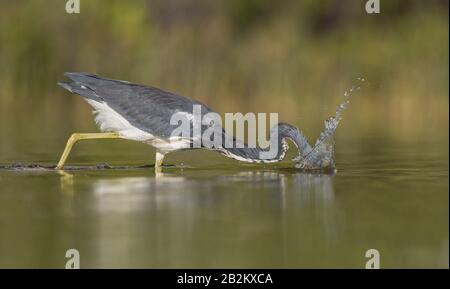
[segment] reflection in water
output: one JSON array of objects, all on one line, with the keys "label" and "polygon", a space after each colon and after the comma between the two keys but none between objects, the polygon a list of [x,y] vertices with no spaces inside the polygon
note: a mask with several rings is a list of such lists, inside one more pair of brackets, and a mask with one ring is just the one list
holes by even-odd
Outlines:
[{"label": "reflection in water", "polygon": [[66,172],[62,170],[58,170],[57,172],[61,177],[60,176],[61,189],[64,194],[68,196],[73,196],[74,194],[73,174]]},{"label": "reflection in water", "polygon": [[[244,184],[253,184],[258,190],[270,192],[271,207],[277,209],[275,216],[277,219],[276,227],[279,240],[278,247],[280,262],[280,266],[288,266],[288,264],[294,264],[299,261],[292,257],[294,252],[298,252],[297,247],[303,243],[303,235],[309,234],[307,230],[302,229],[302,227],[310,228],[309,213],[312,211],[314,218],[318,223],[314,225],[316,229],[320,231],[324,241],[332,245],[337,238],[336,229],[336,223],[339,219],[336,215],[332,205],[334,200],[333,179],[333,175],[323,174],[312,174],[270,171],[249,171],[222,177],[228,181]],[[257,198],[262,197],[258,194]]]},{"label": "reflection in water", "polygon": [[317,204],[324,205],[330,205],[334,201],[333,180],[333,175],[304,174],[302,173],[298,173],[293,176],[293,181],[295,188],[296,186],[301,193],[300,196],[304,198],[304,202],[309,202],[313,201]]},{"label": "reflection in water", "polygon": [[[334,199],[332,176],[271,171],[243,171],[218,174],[212,177],[196,172],[191,175],[182,173],[166,173],[155,176],[100,177],[90,181],[86,186],[79,186],[78,179],[82,184],[87,177],[74,174],[69,183],[67,174],[61,177],[61,186],[66,193],[75,192],[72,202],[77,203],[83,201],[89,203],[90,222],[85,224],[84,230],[89,233],[91,240],[96,242],[95,250],[88,253],[92,256],[91,266],[121,266],[130,267],[142,265],[156,267],[198,266],[202,264],[209,266],[237,262],[243,266],[251,266],[270,256],[271,260],[280,266],[285,266],[297,260],[292,260],[292,247],[298,247],[303,237],[302,226],[310,226],[308,218],[304,218],[300,213],[311,208],[318,207],[319,230],[324,229],[323,238],[334,238],[330,232],[336,219],[331,212],[321,209],[331,205]],[[80,210],[86,213],[86,208],[80,208],[74,204],[72,214],[80,214]],[[270,250],[263,254],[260,250]],[[254,247],[255,251],[245,249]],[[147,253],[138,255],[138,251]]]},{"label": "reflection in water", "polygon": [[94,182],[93,185],[92,192],[100,197],[103,196],[118,194],[124,194],[128,191],[133,192],[134,195],[137,194],[145,193],[150,187],[149,179],[145,177],[123,177],[125,178],[105,179],[101,179]]}]

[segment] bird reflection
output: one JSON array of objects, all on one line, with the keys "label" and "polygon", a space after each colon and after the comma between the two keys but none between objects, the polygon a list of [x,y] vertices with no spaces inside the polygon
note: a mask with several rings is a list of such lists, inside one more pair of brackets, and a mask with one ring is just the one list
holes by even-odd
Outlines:
[{"label": "bird reflection", "polygon": [[[205,199],[215,202],[220,206],[220,199],[223,192],[232,191],[236,193],[249,192],[270,193],[272,197],[271,203],[275,206],[286,206],[288,198],[297,205],[325,205],[330,204],[334,201],[333,176],[325,174],[309,174],[297,172],[275,171],[253,171],[227,172],[219,171],[215,174],[210,171],[206,174],[200,173],[198,177],[193,173],[184,174],[182,170],[168,173],[159,172],[152,176],[102,177],[91,178],[88,182],[85,178],[80,183],[89,185],[83,189],[91,192],[93,196],[98,197],[116,195],[123,195],[127,197],[138,197],[153,198],[174,201],[178,198],[183,199],[187,197],[190,203],[197,201],[204,203]],[[61,187],[62,192],[70,197],[77,193],[74,187],[78,175],[59,170]],[[151,196],[156,193],[163,193],[167,195]],[[191,194],[188,198],[185,193]]]},{"label": "bird reflection", "polygon": [[57,172],[60,176],[60,185],[62,192],[67,196],[71,196],[71,198],[74,194],[73,175],[73,174],[60,170],[57,171]]},{"label": "bird reflection", "polygon": [[222,177],[230,182],[252,184],[257,187],[262,191],[270,191],[282,198],[286,198],[288,193],[293,194],[293,197],[301,203],[308,203],[313,202],[324,205],[332,203],[334,199],[333,179],[333,175],[325,174],[316,174],[299,172],[267,171],[245,171],[240,173],[224,176]]},{"label": "bird reflection", "polygon": [[323,174],[313,174],[297,173],[292,176],[292,180],[293,185],[300,194],[300,197],[306,202],[313,201],[319,204],[323,205],[327,205],[332,204],[334,200],[333,175]]},{"label": "bird reflection", "polygon": [[[336,240],[339,220],[336,208],[332,175],[309,174],[282,170],[251,170],[239,171],[190,169],[165,172],[157,176],[137,171],[124,177],[108,172],[61,174],[61,187],[64,193],[72,196],[68,201],[71,215],[82,216],[86,221],[81,230],[96,244],[97,250],[90,252],[100,268],[104,264],[114,267],[114,260],[121,267],[146,266],[178,267],[185,260],[201,265],[213,254],[223,262],[235,262],[235,251],[239,251],[239,257],[248,260],[255,258],[255,244],[264,244],[276,257],[275,264],[288,264],[294,261],[291,252],[302,250],[301,244],[308,241],[309,235],[318,235],[325,241],[331,244]],[[134,255],[128,252],[141,252]]]}]

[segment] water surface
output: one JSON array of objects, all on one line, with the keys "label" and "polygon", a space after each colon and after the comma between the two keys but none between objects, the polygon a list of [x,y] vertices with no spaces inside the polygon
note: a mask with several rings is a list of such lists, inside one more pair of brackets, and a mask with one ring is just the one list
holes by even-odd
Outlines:
[{"label": "water surface", "polygon": [[[448,144],[427,144],[427,151],[422,144],[394,143],[371,140],[365,150],[352,150],[352,144],[337,146],[337,175],[308,174],[292,169],[289,163],[273,166],[253,166],[225,159],[217,154],[203,151],[185,152],[169,157],[167,162],[178,166],[166,168],[162,175],[155,175],[152,168],[81,170],[62,173],[50,170],[0,170],[0,267],[64,267],[66,249],[77,248],[81,255],[81,267],[162,268],[197,267],[282,268],[365,267],[365,251],[374,247],[381,253],[381,267],[448,267]],[[143,158],[142,151],[133,152],[134,145],[124,142],[102,143],[103,147],[115,148],[109,151],[93,149],[97,144],[79,144],[69,160],[69,166],[93,165],[100,162],[139,165],[152,163],[150,154],[145,155],[147,162],[137,161]],[[14,160],[25,160],[48,165],[56,163],[57,153],[37,149],[40,153],[19,157],[18,153],[9,155],[9,165]]]}]

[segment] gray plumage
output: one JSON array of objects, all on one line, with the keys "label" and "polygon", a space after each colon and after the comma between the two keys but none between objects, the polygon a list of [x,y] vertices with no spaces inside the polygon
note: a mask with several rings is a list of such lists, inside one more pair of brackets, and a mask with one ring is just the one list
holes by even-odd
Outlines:
[{"label": "gray plumage", "polygon": [[113,109],[129,121],[134,126],[153,135],[163,138],[168,138],[174,128],[170,125],[170,117],[177,112],[192,112],[192,108],[195,103],[202,106],[202,114],[212,111],[200,102],[153,87],[145,86],[124,81],[105,78],[98,75],[85,73],[71,73],[69,72],[64,74],[73,81],[69,83],[59,82],[58,84],[70,91],[92,100],[97,101],[104,101]]},{"label": "gray plumage", "polygon": [[[205,105],[197,101],[153,87],[136,84],[125,81],[109,79],[94,74],[84,73],[64,73],[73,82],[59,82],[58,84],[71,92],[81,95],[89,101],[94,101],[100,103],[105,103],[112,109],[124,118],[133,126],[162,140],[167,140],[176,126],[170,125],[170,119],[172,115],[178,112],[192,113],[193,105],[196,104],[201,106],[202,115],[213,111]],[[299,149],[299,157],[309,154],[312,149],[303,134],[294,126],[284,123],[280,123],[271,129],[271,133],[278,129],[278,137],[273,139],[271,145],[278,145],[277,155],[271,159],[264,159],[260,157],[260,153],[269,149],[251,148],[245,143],[243,148],[228,148],[222,147],[213,149],[227,156],[250,162],[274,162],[283,159],[288,148],[286,140],[288,138],[292,140]],[[238,141],[231,136],[227,135],[223,128],[219,128],[223,141],[231,139],[234,144]],[[208,127],[202,126],[202,131]]]}]

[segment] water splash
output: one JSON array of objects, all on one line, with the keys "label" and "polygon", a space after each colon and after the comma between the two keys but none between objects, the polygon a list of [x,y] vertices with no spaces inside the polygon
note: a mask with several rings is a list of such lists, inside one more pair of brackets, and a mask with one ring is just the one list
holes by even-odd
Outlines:
[{"label": "water splash", "polygon": [[320,134],[313,147],[310,152],[303,156],[299,156],[294,159],[296,168],[312,170],[319,170],[330,169],[334,170],[334,141],[333,137],[338,125],[342,118],[342,112],[348,107],[351,98],[356,91],[360,90],[362,85],[365,81],[365,78],[360,77],[355,80],[359,83],[354,85],[351,88],[344,92],[345,100],[336,109],[335,115],[325,120],[324,125],[324,129]]}]

